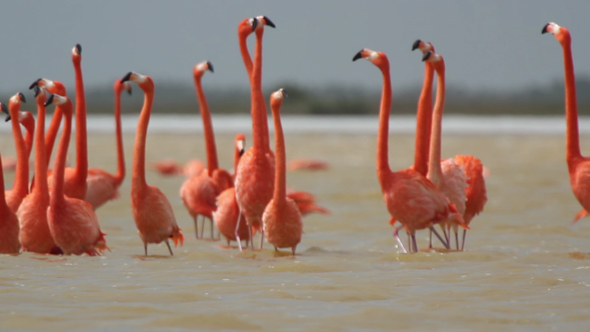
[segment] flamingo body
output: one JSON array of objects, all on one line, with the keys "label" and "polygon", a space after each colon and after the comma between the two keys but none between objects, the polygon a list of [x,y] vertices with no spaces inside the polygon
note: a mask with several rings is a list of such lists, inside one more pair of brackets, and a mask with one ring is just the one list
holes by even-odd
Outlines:
[{"label": "flamingo body", "polygon": [[159,188],[151,185],[147,185],[144,187],[132,188],[131,198],[132,200],[132,212],[140,237],[145,244],[152,243],[157,244],[171,237],[175,245],[184,243],[184,238],[176,222],[172,207],[169,201]]},{"label": "flamingo body", "polygon": [[203,215],[207,218],[212,218],[212,213],[216,208],[216,196],[221,192],[216,182],[212,178],[207,175],[207,172],[202,172],[200,175],[194,176],[186,180],[181,187],[180,194],[182,200],[189,213],[194,219],[198,215]]},{"label": "flamingo body", "polygon": [[95,168],[88,169],[87,184],[87,190],[85,200],[91,204],[95,210],[107,202],[107,201],[116,199],[120,197],[119,190],[120,183],[115,176],[101,169]]},{"label": "flamingo body", "polygon": [[24,198],[19,207],[17,214],[20,225],[20,231],[19,238],[24,252],[25,251],[40,253],[50,253],[56,250],[56,244],[51,233],[48,223],[47,216],[47,208],[49,205],[49,195],[45,194],[32,192]]},{"label": "flamingo body", "polygon": [[263,214],[264,230],[266,236],[269,243],[273,244],[277,248],[292,248],[294,253],[296,246],[300,243],[303,230],[302,216],[299,209],[294,201],[285,197],[283,202],[275,202],[274,199],[270,201]]},{"label": "flamingo body", "polygon": [[17,217],[15,213],[11,210],[7,208],[6,210],[0,213],[0,254],[18,253],[21,247],[19,240],[19,222]]},{"label": "flamingo body", "polygon": [[[238,204],[235,195],[235,188],[232,187],[225,190],[217,196],[217,209],[213,213],[213,217],[216,226],[221,234],[226,238],[228,245],[230,244],[230,241],[236,241],[236,227],[240,213]],[[246,240],[247,243],[250,239],[250,234],[247,223],[240,223],[239,227],[237,231],[240,240]]]},{"label": "flamingo body", "polygon": [[487,201],[487,194],[484,175],[484,167],[479,159],[471,155],[458,155],[454,157],[455,163],[462,166],[467,176],[467,187],[465,190],[466,197],[465,208],[463,215],[464,220],[467,225],[469,225],[472,219],[481,212],[482,212]]}]

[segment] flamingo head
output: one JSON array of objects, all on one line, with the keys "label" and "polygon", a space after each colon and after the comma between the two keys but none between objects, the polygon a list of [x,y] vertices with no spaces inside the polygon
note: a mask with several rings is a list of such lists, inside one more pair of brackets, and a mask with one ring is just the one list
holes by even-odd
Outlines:
[{"label": "flamingo head", "polygon": [[236,149],[239,151],[239,155],[242,156],[245,151],[245,135],[240,133],[236,135],[235,140]]},{"label": "flamingo head", "polygon": [[279,111],[282,104],[284,98],[288,98],[286,91],[282,88],[271,94],[270,102],[271,108],[274,111]]},{"label": "flamingo head", "polygon": [[124,82],[123,83],[121,79],[117,79],[114,84],[114,89],[116,94],[119,94],[123,92],[123,91],[127,91],[127,92],[130,96],[132,93],[131,85],[128,81]]},{"label": "flamingo head", "polygon": [[121,82],[124,83],[128,81],[135,82],[141,89],[145,91],[149,90],[153,90],[154,86],[154,84],[152,80],[149,76],[144,75],[134,72],[128,72],[121,80]]},{"label": "flamingo head", "polygon": [[18,92],[9,99],[10,103],[20,104],[21,102],[26,103],[25,95],[20,92]]},{"label": "flamingo head", "polygon": [[433,45],[429,42],[425,42],[419,39],[417,39],[414,43],[412,47],[412,51],[418,49],[424,54],[429,51],[435,52]]},{"label": "flamingo head", "polygon": [[59,106],[60,105],[64,105],[69,104],[70,107],[64,109],[64,114],[68,113],[66,112],[71,112],[71,103],[70,99],[66,96],[62,96],[57,94],[50,94],[44,104],[44,106],[48,106],[54,104]]},{"label": "flamingo head", "polygon": [[193,74],[195,78],[201,78],[205,72],[205,71],[210,70],[213,74],[214,70],[212,63],[208,61],[204,61],[195,65],[193,70]]},{"label": "flamingo head", "polygon": [[257,30],[262,30],[265,25],[275,28],[275,24],[266,16],[259,16],[255,17],[242,20],[238,26],[238,36],[246,37],[253,32]]},{"label": "flamingo head", "polygon": [[353,58],[353,62],[361,58],[363,58],[369,61],[379,68],[383,68],[384,65],[388,66],[389,64],[387,56],[382,52],[378,52],[365,48],[364,48],[356,54]]},{"label": "flamingo head", "polygon": [[58,94],[64,96],[66,95],[66,91],[65,87],[61,82],[57,81],[53,81],[49,79],[45,78],[39,78],[29,86],[29,89],[34,89],[35,86],[38,86],[47,90],[47,92],[52,93]]},{"label": "flamingo head", "polygon": [[427,61],[433,64],[433,65],[437,71],[442,70],[440,69],[444,70],[445,67],[444,60],[443,56],[439,54],[432,51],[429,51],[424,54],[422,61]]},{"label": "flamingo head", "polygon": [[546,24],[542,30],[542,34],[549,33],[553,34],[558,41],[562,44],[567,43],[571,43],[571,37],[568,29],[564,27],[561,27],[557,24],[553,22],[550,22]]},{"label": "flamingo head", "polygon": [[77,61],[77,62],[81,61],[81,55],[82,49],[80,44],[76,44],[72,49],[72,61]]}]

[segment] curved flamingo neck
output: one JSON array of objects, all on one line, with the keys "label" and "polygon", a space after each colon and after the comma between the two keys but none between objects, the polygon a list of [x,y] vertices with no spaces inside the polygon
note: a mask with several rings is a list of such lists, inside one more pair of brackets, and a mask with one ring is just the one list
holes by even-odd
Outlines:
[{"label": "curved flamingo neck", "polygon": [[201,76],[195,76],[194,78],[202,120],[204,129],[205,140],[206,144],[207,160],[208,168],[207,166],[208,175],[211,177],[213,173],[218,167],[218,160],[216,150],[215,138],[213,129],[211,116],[207,101],[204,93],[202,87],[201,80]]},{"label": "curved flamingo neck", "polygon": [[115,175],[115,180],[117,185],[121,185],[125,177],[125,158],[124,153],[122,133],[121,114],[121,90],[115,89],[115,113],[116,131],[117,149],[118,165],[117,172]]},{"label": "curved flamingo neck", "polygon": [[418,102],[416,134],[415,141],[415,150],[414,169],[425,177],[428,171],[429,148],[431,131],[432,115],[432,89],[434,73],[434,68],[430,62],[425,62],[425,68],[424,81],[421,94]]},{"label": "curved flamingo neck", "polygon": [[53,171],[53,184],[50,196],[52,206],[65,201],[64,189],[65,167],[67,152],[70,140],[72,120],[72,106],[71,101],[68,100],[65,104],[57,106],[62,108],[64,120],[64,126],[57,150]]},{"label": "curved flamingo neck", "polygon": [[20,123],[25,127],[26,133],[25,138],[24,138],[27,151],[27,159],[30,158],[30,155],[32,151],[33,147],[35,128],[35,121],[32,115],[28,114],[26,119],[22,122]]},{"label": "curved flamingo neck", "polygon": [[147,132],[150,118],[154,95],[154,88],[148,88],[150,87],[144,89],[144,104],[139,118],[135,141],[133,165],[132,180],[132,185],[135,187],[146,186],[147,184],[145,176],[145,155]]},{"label": "curved flamingo neck", "polygon": [[87,143],[86,112],[86,108],[84,90],[83,80],[80,61],[74,61],[76,85],[76,174],[77,182],[82,183],[86,183],[88,168]]},{"label": "curved flamingo neck", "polygon": [[[3,170],[0,169],[0,187],[1,191],[0,198],[0,213],[4,214],[10,211],[10,209],[7,203],[5,195],[5,188]],[[0,165],[1,163],[1,155],[0,157]],[[0,220],[0,224],[4,221]]]},{"label": "curved flamingo neck", "polygon": [[238,33],[240,51],[242,56],[243,61],[247,71],[248,77],[250,79],[252,75],[253,66],[251,58],[248,50],[247,41],[248,34],[242,34]]},{"label": "curved flamingo neck", "polygon": [[574,68],[573,59],[571,48],[571,40],[568,39],[562,43],[565,74],[565,106],[567,130],[566,139],[566,146],[567,150],[566,155],[566,160],[570,163],[581,157],[579,140],[577,103]]},{"label": "curved flamingo neck", "polygon": [[54,111],[49,127],[46,133],[45,139],[46,153],[46,165],[48,166],[50,162],[52,152],[63,116],[63,113],[60,108],[56,108]]},{"label": "curved flamingo neck", "polygon": [[377,174],[383,191],[391,173],[388,158],[388,144],[389,124],[389,120],[392,103],[392,89],[389,68],[389,63],[387,59],[384,59],[384,64],[378,67],[382,70],[383,78],[382,95],[381,99],[379,117],[379,124],[377,142]]},{"label": "curved flamingo neck", "polygon": [[[44,105],[46,98],[41,98],[37,97],[37,110],[38,114],[37,125],[37,130],[35,134],[35,174],[47,174],[48,165],[47,164],[46,147],[44,137],[45,131],[46,108]],[[35,176],[35,184],[33,187],[32,192],[45,195],[45,198],[49,199],[47,176]]]},{"label": "curved flamingo neck", "polygon": [[20,104],[11,102],[9,104],[9,109],[12,119],[12,129],[16,147],[17,159],[17,164],[15,177],[13,187],[13,193],[22,199],[27,195],[28,191],[29,172],[28,159],[28,151],[22,133],[19,120],[19,116]]},{"label": "curved flamingo neck", "polygon": [[[267,111],[261,86],[262,78],[262,49],[263,29],[261,29],[256,31],[256,41],[254,63],[253,72],[251,77],[252,95],[252,106],[253,128],[253,145],[266,152],[270,150]],[[254,123],[254,118],[257,117],[256,126]],[[257,140],[259,141],[257,145]]]},{"label": "curved flamingo neck", "polygon": [[273,115],[275,134],[275,178],[273,202],[280,205],[286,201],[286,157],[284,136],[280,116],[280,103],[276,103],[279,105],[274,105],[271,101],[271,107]]},{"label": "curved flamingo neck", "polygon": [[440,65],[435,67],[437,75],[437,87],[436,100],[432,117],[432,125],[430,147],[429,165],[428,172],[428,177],[434,184],[438,186],[441,184],[442,176],[442,171],[440,162],[441,158],[441,145],[442,123],[445,101],[445,70],[443,60],[439,60],[441,61]]}]

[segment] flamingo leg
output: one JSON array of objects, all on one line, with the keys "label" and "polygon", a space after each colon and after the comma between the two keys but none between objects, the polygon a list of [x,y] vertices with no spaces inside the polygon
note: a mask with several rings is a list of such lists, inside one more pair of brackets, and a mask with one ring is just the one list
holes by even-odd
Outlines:
[{"label": "flamingo leg", "polygon": [[252,226],[250,225],[248,225],[248,229],[250,238],[250,246],[251,250],[254,250],[254,243],[253,239]]},{"label": "flamingo leg", "polygon": [[461,249],[463,252],[464,248],[465,241],[466,235],[466,231],[464,228],[463,233],[462,242]]},{"label": "flamingo leg", "polygon": [[457,250],[460,250],[459,245],[458,233],[457,230],[454,230],[455,237],[456,247]]},{"label": "flamingo leg", "polygon": [[411,240],[411,237],[409,233],[405,233],[407,234],[408,247],[410,251],[411,252],[412,252],[412,248],[413,248]]},{"label": "flamingo leg", "polygon": [[[445,248],[450,249],[450,247],[447,241],[444,240],[436,230],[434,227],[430,227],[431,232],[433,232],[445,247]],[[443,229],[444,231],[444,228]]]},{"label": "flamingo leg", "polygon": [[398,243],[398,244],[403,251],[403,253],[408,253],[403,244],[398,234],[399,230],[403,227],[403,225],[396,228],[394,228],[393,235]]},{"label": "flamingo leg", "polygon": [[443,224],[439,224],[441,229],[443,231],[444,239],[445,237],[447,244],[449,240],[449,237],[447,233],[444,225]]},{"label": "flamingo leg", "polygon": [[170,245],[168,239],[166,239],[165,242],[168,248],[171,255],[171,256],[175,255],[173,253]]},{"label": "flamingo leg", "polygon": [[264,231],[265,230],[261,229],[261,233],[260,244],[259,249],[261,250],[263,249],[264,237]]},{"label": "flamingo leg", "polygon": [[196,236],[197,240],[199,238],[198,223],[198,215],[195,215],[194,219],[195,229]]},{"label": "flamingo leg", "polygon": [[243,250],[240,237],[239,236],[239,232],[238,232],[240,225],[241,220],[242,218],[242,214],[240,213],[238,217],[238,221],[237,222],[235,232],[236,241],[237,241],[240,252],[244,251]]},{"label": "flamingo leg", "polygon": [[413,234],[411,235],[413,247],[414,252],[418,252],[416,239],[415,234]]},{"label": "flamingo leg", "polygon": [[211,218],[210,221],[210,225],[211,225],[210,229],[210,233],[212,241],[214,238],[215,240],[214,233],[214,227],[213,218]]},{"label": "flamingo leg", "polygon": [[204,231],[205,221],[205,217],[203,214],[201,226],[201,232],[200,230],[201,236],[202,239],[204,236]]},{"label": "flamingo leg", "polygon": [[432,249],[432,230],[430,230],[429,233],[429,249]]},{"label": "flamingo leg", "polygon": [[292,246],[292,253],[294,257],[296,254],[295,255],[296,247],[295,245],[293,248]]},{"label": "flamingo leg", "polygon": [[144,243],[144,246],[145,256],[148,256],[147,249],[147,243]]}]

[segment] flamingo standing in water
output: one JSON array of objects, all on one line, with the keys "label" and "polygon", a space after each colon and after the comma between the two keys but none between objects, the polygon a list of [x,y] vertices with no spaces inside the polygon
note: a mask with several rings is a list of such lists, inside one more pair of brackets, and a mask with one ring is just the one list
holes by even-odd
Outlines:
[{"label": "flamingo standing in water", "polygon": [[[50,200],[47,180],[47,176],[40,176],[37,183],[23,200],[20,205],[17,214],[20,225],[20,230],[19,239],[24,251],[29,251],[39,253],[49,253],[58,254],[63,251],[56,245],[49,228],[47,216],[47,210]],[[47,98],[46,91],[38,86],[34,88],[37,106],[37,129],[35,133],[35,174],[47,174],[45,134],[45,102]]]},{"label": "flamingo standing in water", "polygon": [[213,67],[210,62],[206,61],[198,64],[194,67],[193,74],[202,117],[206,145],[208,169],[197,176],[191,177],[184,182],[180,189],[180,196],[191,217],[194,219],[196,238],[199,238],[198,221],[198,216],[203,215],[203,226],[201,234],[204,230],[205,217],[211,221],[211,239],[214,239],[213,230],[213,218],[212,214],[216,209],[216,197],[224,190],[233,186],[233,181],[232,177],[226,170],[219,168],[211,116],[205,95],[202,88],[201,79],[206,70],[213,72]]},{"label": "flamingo standing in water", "polygon": [[579,139],[577,101],[574,68],[571,46],[571,35],[567,28],[560,26],[553,22],[545,24],[542,34],[549,33],[553,34],[562,47],[565,76],[565,97],[566,129],[566,159],[568,166],[571,187],[574,194],[582,206],[582,210],[574,216],[573,223],[588,215],[590,210],[590,158],[581,155]]},{"label": "flamingo standing in water", "polygon": [[302,217],[300,211],[295,202],[287,197],[286,186],[286,159],[285,144],[282,126],[280,118],[280,109],[283,99],[287,96],[283,89],[279,90],[271,94],[270,103],[274,121],[275,135],[276,168],[273,198],[268,204],[265,209],[262,218],[264,229],[268,242],[272,244],[276,248],[291,248],[293,255],[295,255],[296,248],[301,240],[303,229]]},{"label": "flamingo standing in water", "polygon": [[[262,248],[264,237],[264,231],[262,227],[262,214],[266,206],[271,199],[273,194],[275,164],[274,153],[270,150],[266,108],[261,88],[262,66],[262,41],[264,29],[264,25],[275,26],[266,16],[260,16],[255,18],[243,20],[238,27],[238,34],[240,41],[252,31],[256,32],[255,58],[250,77],[252,103],[251,108],[253,135],[253,146],[245,152],[240,160],[235,184],[237,201],[242,215],[246,220],[250,230],[255,229],[261,231],[260,248]],[[248,72],[250,67],[249,58],[242,52],[243,59]],[[252,249],[253,249],[253,241],[249,241]],[[240,220],[237,221],[239,228]]]},{"label": "flamingo standing in water", "polygon": [[[12,121],[12,129],[16,147],[17,155],[17,165],[13,188],[5,192],[6,200],[8,205],[15,214],[23,199],[29,192],[28,184],[29,180],[29,157],[26,144],[22,134],[19,121]],[[19,92],[10,98],[9,102],[8,109],[12,118],[18,119],[21,102],[26,102],[23,94]],[[4,104],[1,105],[5,107]]]},{"label": "flamingo standing in water", "polygon": [[110,200],[118,198],[119,194],[118,190],[124,180],[125,174],[125,160],[123,146],[120,103],[120,96],[123,91],[127,91],[131,95],[131,87],[128,81],[124,83],[117,79],[114,84],[115,104],[115,111],[116,133],[118,166],[116,174],[111,174],[99,168],[89,168],[88,175],[86,180],[87,184],[87,190],[85,200],[91,204],[95,210]]},{"label": "flamingo standing in water", "polygon": [[[485,184],[485,169],[480,159],[470,155],[456,155],[455,157],[441,161],[443,176],[451,178],[457,177],[457,181],[461,182],[462,174],[467,175],[467,186],[465,190],[465,195],[466,201],[463,216],[465,222],[468,226],[472,219],[482,211],[487,201],[487,194]],[[418,106],[418,114],[416,152],[416,158],[415,165],[427,165],[429,160],[429,145],[423,143],[425,139],[427,143],[430,139],[432,111],[432,88],[434,72],[433,64],[429,61],[424,61],[426,66],[424,83]],[[413,45],[412,50],[419,49],[425,55],[428,51],[435,52],[433,45],[418,39]],[[466,229],[463,230],[463,238],[460,248],[458,244],[458,236],[456,227],[454,227],[455,235],[455,240],[457,249],[463,250],[466,236]],[[449,246],[450,244],[450,234],[447,235],[446,229],[441,225]],[[422,137],[421,143],[418,143],[418,136]],[[463,168],[463,172],[457,170],[457,167]],[[458,210],[463,204],[457,204]]]},{"label": "flamingo standing in water", "polygon": [[362,58],[367,59],[381,70],[383,78],[383,86],[380,110],[377,146],[377,173],[386,206],[391,216],[403,225],[395,229],[394,235],[403,252],[407,252],[398,235],[399,228],[405,227],[413,241],[409,251],[418,251],[415,237],[415,231],[420,229],[429,228],[444,242],[434,229],[433,225],[446,220],[459,224],[463,227],[468,228],[465,224],[462,217],[439,189],[429,180],[411,168],[395,172],[391,171],[388,160],[388,142],[389,118],[392,100],[389,62],[387,56],[382,52],[377,52],[364,48],[353,57],[353,61]]},{"label": "flamingo standing in water", "polygon": [[[231,241],[246,240],[246,247],[250,239],[250,233],[248,230],[248,225],[245,223],[240,223],[239,228],[236,228],[240,214],[239,208],[235,194],[235,188],[232,186],[217,196],[217,209],[213,213],[213,218],[218,229],[221,235],[225,237],[229,247]],[[244,152],[245,146],[245,136],[242,134],[237,134],[235,138],[234,161],[234,170],[238,170],[238,165],[240,158]]]},{"label": "flamingo standing in water", "polygon": [[[76,81],[76,168],[67,167],[65,170],[64,191],[68,197],[81,199],[85,199],[87,190],[88,163],[87,148],[86,113],[84,90],[81,68],[81,47],[78,43],[72,50],[72,61],[74,66]],[[53,176],[51,175],[48,180],[50,191],[53,185]]]},{"label": "flamingo standing in water", "polygon": [[16,215],[7,204],[5,197],[3,172],[0,170],[0,189],[2,192],[0,195],[0,254],[9,254],[18,253],[21,247],[19,240],[19,222]]},{"label": "flamingo standing in water", "polygon": [[171,204],[159,188],[147,184],[145,176],[145,152],[147,131],[153,103],[155,86],[151,77],[132,72],[130,72],[120,81],[124,82],[129,81],[135,82],[144,92],[144,103],[141,112],[136,133],[133,164],[131,196],[133,217],[144,245],[145,255],[147,256],[147,244],[165,242],[171,255],[173,255],[169,242],[170,237],[176,246],[178,243],[183,244],[184,237],[176,222]]},{"label": "flamingo standing in water", "polygon": [[64,180],[65,166],[71,131],[72,105],[68,97],[53,94],[46,99],[45,106],[52,104],[61,105],[63,114],[64,126],[57,152],[53,172],[54,183],[51,190],[49,207],[46,212],[50,231],[56,243],[63,251],[66,256],[72,254],[79,255],[86,253],[92,256],[101,255],[103,250],[108,249],[104,235],[100,229],[97,216],[89,203],[81,199],[65,196]]}]

